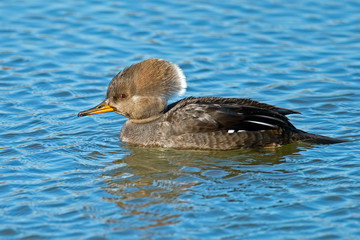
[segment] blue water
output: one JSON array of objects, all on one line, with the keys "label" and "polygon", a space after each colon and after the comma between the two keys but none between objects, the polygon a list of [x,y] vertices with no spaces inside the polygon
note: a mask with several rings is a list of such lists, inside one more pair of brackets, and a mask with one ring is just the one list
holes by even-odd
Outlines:
[{"label": "blue water", "polygon": [[[360,1],[298,1],[274,0],[248,1],[101,1],[97,0],[29,1],[0,1],[0,239],[360,239],[360,107]],[[314,133],[351,140],[342,144],[323,146],[293,144],[272,150],[256,150],[218,152],[147,149],[122,144],[118,137],[122,125],[127,119],[114,113],[78,118],[77,113],[98,104],[105,96],[107,85],[114,75],[126,66],[151,57],[163,58],[180,65],[189,80],[186,96],[207,96],[246,97],[302,112],[302,115],[291,116],[291,120],[298,128]]]}]

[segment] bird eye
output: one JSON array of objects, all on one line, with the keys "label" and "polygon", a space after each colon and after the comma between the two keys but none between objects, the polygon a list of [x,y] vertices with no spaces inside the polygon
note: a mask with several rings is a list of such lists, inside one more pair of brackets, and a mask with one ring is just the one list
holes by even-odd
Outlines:
[{"label": "bird eye", "polygon": [[127,95],[125,94],[122,94],[114,96],[112,98],[114,102],[118,101],[119,99],[123,99],[127,97]]}]

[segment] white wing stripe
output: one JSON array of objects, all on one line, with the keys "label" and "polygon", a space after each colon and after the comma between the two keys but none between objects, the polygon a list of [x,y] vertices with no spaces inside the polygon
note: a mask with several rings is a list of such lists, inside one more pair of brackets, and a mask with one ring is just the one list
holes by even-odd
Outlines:
[{"label": "white wing stripe", "polygon": [[265,126],[273,128],[277,128],[277,126],[270,124],[262,122],[257,121],[247,120],[246,122],[252,123]]}]

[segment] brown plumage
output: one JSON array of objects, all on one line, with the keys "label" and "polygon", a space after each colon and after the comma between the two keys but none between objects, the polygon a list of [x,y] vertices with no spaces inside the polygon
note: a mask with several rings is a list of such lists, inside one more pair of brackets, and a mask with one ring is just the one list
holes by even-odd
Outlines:
[{"label": "brown plumage", "polygon": [[219,150],[245,148],[274,147],[298,141],[320,144],[328,144],[344,142],[343,140],[307,133],[297,129],[291,124],[286,116],[288,114],[297,114],[298,112],[289,109],[281,108],[248,99],[212,97],[189,97],[167,106],[166,104],[169,97],[184,90],[186,86],[185,78],[178,65],[159,59],[150,59],[126,68],[121,72],[110,82],[105,100],[94,108],[79,113],[79,117],[103,112],[114,111],[129,118],[122,128],[120,136],[122,141],[137,145],[184,149],[196,149]]}]

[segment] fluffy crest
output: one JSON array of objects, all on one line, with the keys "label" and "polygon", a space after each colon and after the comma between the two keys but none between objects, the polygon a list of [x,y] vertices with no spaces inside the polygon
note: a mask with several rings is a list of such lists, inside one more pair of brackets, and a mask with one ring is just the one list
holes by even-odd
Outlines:
[{"label": "fluffy crest", "polygon": [[117,93],[126,93],[135,96],[140,96],[159,97],[167,99],[174,94],[182,95],[185,91],[186,86],[186,79],[181,69],[175,64],[161,59],[152,58],[127,67],[122,71],[116,75],[110,83],[108,88],[107,95],[109,97]]}]

